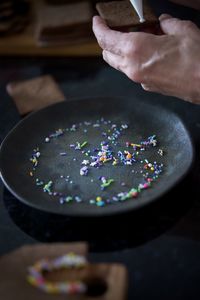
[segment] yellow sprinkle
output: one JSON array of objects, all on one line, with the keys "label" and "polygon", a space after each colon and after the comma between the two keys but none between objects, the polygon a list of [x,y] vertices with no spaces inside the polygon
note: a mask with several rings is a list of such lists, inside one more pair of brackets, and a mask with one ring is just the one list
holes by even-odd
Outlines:
[{"label": "yellow sprinkle", "polygon": [[29,173],[32,178],[33,176],[33,172],[31,172]]},{"label": "yellow sprinkle", "polygon": [[48,283],[47,286],[48,284],[48,288],[47,288],[50,293],[58,293],[59,291],[58,286],[57,288],[56,284]]},{"label": "yellow sprinkle", "polygon": [[102,197],[96,197],[96,201],[98,202],[102,200]]},{"label": "yellow sprinkle", "polygon": [[111,160],[111,158],[107,159],[105,158],[103,162],[104,163]]},{"label": "yellow sprinkle", "polygon": [[151,171],[154,171],[154,167],[151,167]]},{"label": "yellow sprinkle", "polygon": [[29,283],[35,286],[36,285],[36,281],[34,277],[30,276],[28,276],[27,279]]},{"label": "yellow sprinkle", "polygon": [[46,288],[48,292],[52,293],[55,292],[54,285],[52,283],[48,282],[46,284]]},{"label": "yellow sprinkle", "polygon": [[141,148],[142,146],[138,144],[131,143],[131,146],[136,147],[137,147]]},{"label": "yellow sprinkle", "polygon": [[72,258],[76,256],[75,255],[74,252],[71,252],[67,254],[66,257],[69,256]]}]

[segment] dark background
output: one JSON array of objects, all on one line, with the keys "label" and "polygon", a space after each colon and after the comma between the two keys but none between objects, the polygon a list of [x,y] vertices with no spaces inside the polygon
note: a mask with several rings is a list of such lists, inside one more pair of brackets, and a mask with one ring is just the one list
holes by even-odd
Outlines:
[{"label": "dark background", "polygon": [[[0,137],[1,141],[12,127],[18,122],[20,118],[12,101],[7,94],[5,89],[6,83],[13,80],[30,78],[45,74],[51,74],[56,79],[67,98],[73,97],[112,96],[125,96],[135,98],[149,97],[149,101],[157,101],[176,112],[185,123],[193,139],[196,152],[196,158],[190,172],[182,182],[156,203],[139,212],[115,218],[96,220],[67,219],[42,213],[32,209],[20,203],[4,189],[3,184],[0,182],[0,255],[4,254],[22,245],[39,242],[47,242],[88,240],[90,248],[90,261],[121,262],[127,266],[129,273],[129,292],[128,299],[146,299],[150,297],[154,299],[200,299],[200,195],[199,189],[200,183],[200,107],[174,98],[144,92],[139,85],[134,84],[122,74],[114,70],[105,64],[101,58],[64,58],[60,59],[24,58],[1,58],[0,63]],[[192,20],[199,24],[199,13],[162,1],[151,1],[157,13],[165,12],[173,14],[174,16]]]}]

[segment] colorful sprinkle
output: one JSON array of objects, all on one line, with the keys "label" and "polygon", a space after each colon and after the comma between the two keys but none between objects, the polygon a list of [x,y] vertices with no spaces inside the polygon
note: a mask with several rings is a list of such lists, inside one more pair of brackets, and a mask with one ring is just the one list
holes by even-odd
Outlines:
[{"label": "colorful sprinkle", "polygon": [[[138,174],[142,177],[141,182],[137,186],[130,188],[125,192],[121,192],[108,198],[104,194],[106,189],[113,184],[116,180],[102,176],[100,177],[101,183],[100,187],[102,195],[89,200],[87,200],[90,204],[102,207],[108,204],[124,201],[135,198],[144,190],[145,190],[152,186],[153,182],[157,180],[163,171],[163,164],[155,161],[148,161],[150,160],[143,155],[149,148],[157,146],[157,140],[156,135],[151,135],[146,139],[141,141],[131,142],[127,141],[123,143],[118,140],[124,134],[123,132],[128,129],[128,124],[117,125],[110,120],[106,120],[102,118],[93,123],[85,121],[78,124],[74,124],[70,127],[65,129],[60,128],[44,139],[45,143],[49,143],[51,139],[58,138],[66,133],[71,134],[80,128],[82,132],[87,133],[90,126],[99,132],[100,136],[103,136],[102,141],[94,148],[84,148],[89,145],[87,141],[72,143],[66,146],[72,149],[69,151],[80,150],[80,154],[87,157],[80,162],[80,176],[88,176],[89,170],[102,168],[102,171],[105,165],[109,167],[116,166],[135,166],[139,164],[139,169],[132,169],[130,174]],[[63,192],[53,190],[54,184],[52,180],[48,181],[46,184],[41,180],[38,177],[35,182],[36,186],[42,186],[43,191],[54,197],[58,198],[59,202],[62,204],[73,202],[77,203],[84,202],[80,196],[67,195]],[[30,177],[34,176],[38,166],[39,162],[42,157],[41,151],[37,148],[35,148],[31,156],[30,160],[32,164],[32,169],[29,173]],[[68,186],[74,184],[73,178],[69,176],[59,175],[59,178],[63,179]],[[117,183],[118,185],[123,187],[128,186],[125,181]],[[158,149],[157,152],[161,157],[165,154],[162,149]],[[59,152],[59,156],[66,156],[67,152]],[[89,178],[90,182],[96,184],[93,178]],[[77,157],[72,157],[70,160],[77,161]],[[81,126],[87,126],[87,128],[81,128]],[[117,145],[119,145],[119,149],[115,149]],[[113,191],[111,187],[109,191]]]},{"label": "colorful sprinkle", "polygon": [[81,168],[80,171],[80,175],[83,176],[87,176],[89,169],[87,166],[85,166]]},{"label": "colorful sprinkle", "polygon": [[28,268],[28,272],[27,281],[33,286],[47,293],[52,294],[81,294],[85,293],[87,289],[86,285],[82,282],[77,280],[52,282],[48,280],[44,277],[44,272],[51,272],[66,268],[66,269],[73,268],[80,269],[84,268],[87,264],[85,257],[77,255],[70,253],[63,256],[57,258],[53,260],[44,259],[37,262],[33,265]]}]

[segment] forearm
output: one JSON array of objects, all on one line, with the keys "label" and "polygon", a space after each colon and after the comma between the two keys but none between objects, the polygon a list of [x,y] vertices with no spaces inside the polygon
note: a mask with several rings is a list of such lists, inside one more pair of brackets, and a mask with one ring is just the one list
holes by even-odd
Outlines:
[{"label": "forearm", "polygon": [[200,10],[200,0],[169,0],[172,2],[182,5],[190,7],[195,9]]}]

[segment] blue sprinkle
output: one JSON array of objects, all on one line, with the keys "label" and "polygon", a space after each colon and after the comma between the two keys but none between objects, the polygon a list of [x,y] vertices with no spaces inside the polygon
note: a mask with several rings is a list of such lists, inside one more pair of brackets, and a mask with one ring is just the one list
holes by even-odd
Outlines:
[{"label": "blue sprinkle", "polygon": [[95,204],[100,207],[101,207],[105,205],[105,202],[103,201],[99,201]]},{"label": "blue sprinkle", "polygon": [[81,201],[82,203],[82,199],[78,196],[74,196],[76,197],[74,198],[76,202],[80,203]]}]

